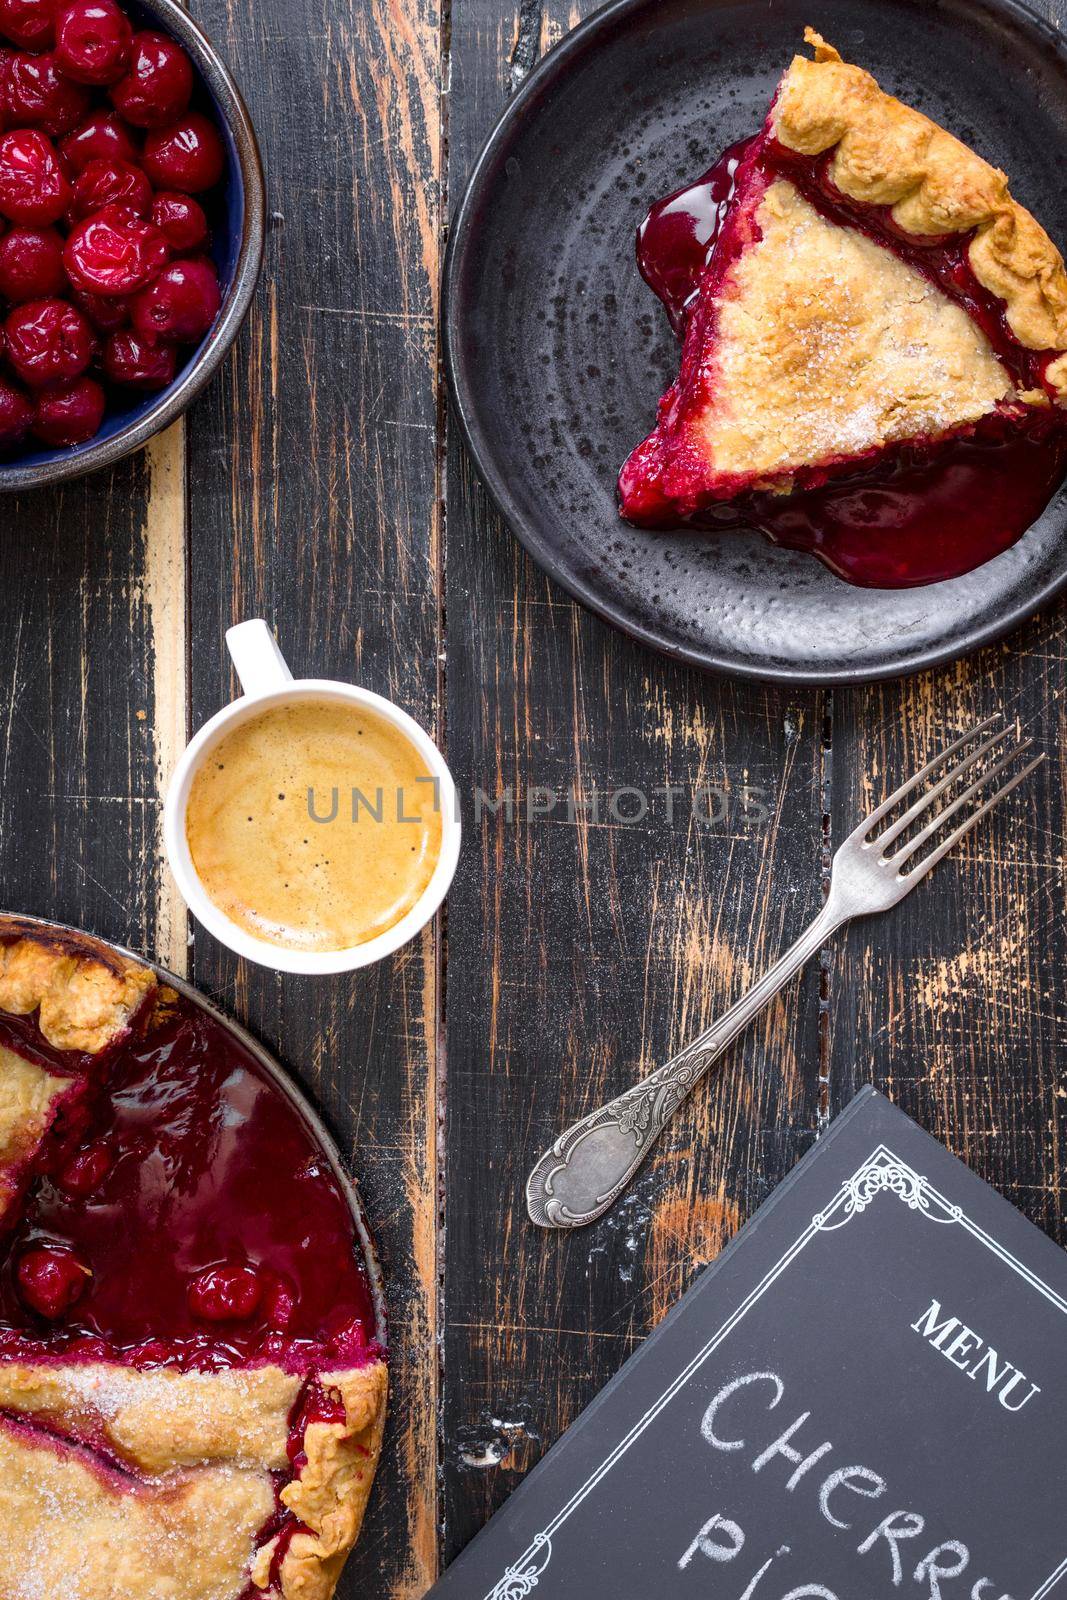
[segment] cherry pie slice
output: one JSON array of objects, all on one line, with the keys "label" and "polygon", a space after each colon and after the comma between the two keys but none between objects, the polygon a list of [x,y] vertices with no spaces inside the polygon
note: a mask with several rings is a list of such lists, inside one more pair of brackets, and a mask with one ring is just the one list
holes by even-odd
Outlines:
[{"label": "cherry pie slice", "polygon": [[0,1546],[0,1594],[7,1600],[233,1600],[328,1600],[360,1527],[381,1447],[387,1384],[372,1298],[346,1198],[310,1127],[236,1036],[141,965],[87,937],[0,917]]},{"label": "cherry pie slice", "polygon": [[[788,544],[820,517],[875,534],[893,520],[883,488],[895,473],[898,501],[907,492],[913,533],[918,499],[922,538],[952,538],[962,522],[973,547],[948,558],[957,571],[986,557],[985,532],[1002,548],[1027,527],[1052,493],[1065,465],[1067,386],[1067,277],[1060,254],[1033,217],[1013,200],[1003,175],[930,120],[893,98],[809,29],[815,60],[795,57],[781,83],[764,127],[692,190],[670,197],[651,213],[638,245],[642,268],[685,336],[679,379],[662,399],[656,429],[630,456],[619,477],[622,515],[649,526],[753,519]],[[883,572],[871,581],[915,581]],[[689,204],[699,194],[703,218]]]}]

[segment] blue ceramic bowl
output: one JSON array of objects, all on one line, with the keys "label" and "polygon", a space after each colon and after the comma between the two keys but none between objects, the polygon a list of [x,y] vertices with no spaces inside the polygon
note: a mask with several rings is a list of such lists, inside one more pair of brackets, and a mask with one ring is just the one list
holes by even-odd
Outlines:
[{"label": "blue ceramic bowl", "polygon": [[110,465],[140,447],[179,416],[215,372],[234,339],[252,299],[262,260],[264,221],[264,194],[262,168],[255,134],[245,106],[233,78],[204,34],[175,0],[120,0],[136,28],[152,28],[172,36],[186,49],[199,75],[192,106],[212,115],[222,131],[226,152],[226,173],[217,188],[197,198],[205,205],[212,231],[212,251],[219,273],[223,301],[216,321],[197,347],[182,348],[184,363],[169,387],[147,395],[108,386],[108,409],[99,433],[82,445],[57,449],[34,448],[32,440],[18,453],[0,461],[0,491],[22,490],[70,479]]}]

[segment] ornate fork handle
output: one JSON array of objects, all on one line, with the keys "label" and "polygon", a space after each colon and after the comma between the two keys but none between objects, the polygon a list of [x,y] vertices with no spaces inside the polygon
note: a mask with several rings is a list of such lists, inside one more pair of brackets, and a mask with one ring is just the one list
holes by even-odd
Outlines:
[{"label": "ornate fork handle", "polygon": [[[862,820],[838,847],[833,856],[827,903],[804,934],[712,1028],[640,1083],[566,1130],[536,1165],[527,1183],[527,1203],[531,1219],[540,1226],[570,1229],[599,1218],[626,1185],[671,1115],[732,1039],[760,1011],[816,949],[850,917],[884,911],[899,903],[969,831],[1043,762],[1043,752],[1018,765],[1033,746],[995,714],[958,736]],[[960,817],[946,837],[946,824]],[[908,804],[902,815],[893,816],[896,808]]]},{"label": "ornate fork handle", "polygon": [[769,1003],[821,944],[849,917],[830,900],[802,935],[712,1027],[644,1079],[568,1128],[534,1166],[527,1183],[526,1194],[530,1218],[542,1227],[571,1229],[594,1221],[608,1209],[642,1163],[656,1138],[692,1089],[741,1030]]}]

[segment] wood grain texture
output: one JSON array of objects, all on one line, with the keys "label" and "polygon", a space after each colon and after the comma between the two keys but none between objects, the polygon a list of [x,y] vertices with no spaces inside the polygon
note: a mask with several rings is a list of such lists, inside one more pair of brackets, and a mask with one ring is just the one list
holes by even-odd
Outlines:
[{"label": "wood grain texture", "polygon": [[[852,926],[835,953],[828,1014],[831,1103],[836,1110],[865,1082],[874,1082],[1061,1243],[1067,1244],[1064,1179],[1067,1150],[1067,1005],[1062,994],[1067,948],[1064,918],[1065,693],[1067,656],[1064,609],[1059,605],[1000,644],[938,672],[833,698],[833,835],[840,838],[868,804],[874,803],[956,732],[999,708],[1049,756],[1046,764],[904,903],[882,920]],[[1067,25],[1067,3],[1053,0],[1039,8],[1061,28]]]},{"label": "wood grain texture", "polygon": [[[630,1192],[600,1223],[569,1238],[542,1234],[527,1222],[522,1190],[528,1168],[565,1123],[623,1087],[702,1029],[814,914],[821,900],[822,804],[822,701],[732,684],[670,667],[580,610],[531,564],[491,510],[450,427],[446,491],[447,753],[463,792],[514,793],[515,820],[468,805],[467,847],[448,905],[444,1395],[444,1551],[451,1558],[805,1150],[819,1126],[819,970],[810,969],[739,1045],[676,1120]],[[541,49],[577,20],[574,11],[527,5],[509,15],[487,0],[453,3],[448,183],[452,205],[490,125]],[[694,821],[688,793],[712,783],[730,792],[729,816],[708,826]],[[626,786],[650,795],[650,813],[637,824],[612,818],[607,796]],[[745,817],[741,797],[746,784],[766,797],[767,819]],[[594,788],[602,794],[600,819],[565,803],[571,789],[588,802]],[[560,797],[551,815],[527,817],[525,799],[547,808],[547,795]],[[680,787],[673,819],[655,788]],[[616,806],[625,816],[640,808],[631,797]]]},{"label": "wood grain texture", "polygon": [[[579,610],[532,565],[486,504],[447,417],[438,370],[438,282],[446,216],[497,113],[543,52],[580,18],[574,5],[536,0],[265,0],[255,8],[198,0],[195,9],[244,85],[265,152],[271,222],[261,291],[235,352],[188,420],[111,474],[0,506],[0,869],[8,906],[73,920],[181,966],[273,1047],[314,1095],[360,1180],[388,1274],[393,1346],[393,1414],[381,1476],[341,1600],[414,1600],[746,1219],[862,1082],[875,1081],[1063,1242],[1067,1028],[1064,999],[1064,615],[1056,611],[975,660],[907,683],[826,695],[731,684],[670,667]],[[186,736],[235,691],[221,639],[230,622],[266,615],[296,671],[358,680],[397,699],[442,740],[465,798],[466,845],[445,920],[389,963],[342,980],[281,979],[233,960],[188,920],[159,857],[160,795]],[[905,906],[840,938],[752,1029],[678,1118],[630,1193],[600,1224],[569,1240],[533,1232],[521,1189],[530,1163],[565,1123],[663,1058],[717,1014],[819,908],[827,850],[880,795],[957,728],[1002,704],[1051,755],[1044,773]],[[694,820],[691,794],[708,784],[728,794],[725,816]],[[611,813],[610,794],[640,788],[651,808],[638,822]]]},{"label": "wood grain texture", "polygon": [[[262,614],[273,626],[296,674],[356,680],[397,700],[432,732],[437,731],[440,642],[436,311],[440,237],[440,16],[431,0],[366,0],[346,8],[321,0],[268,0],[252,9],[205,2],[195,9],[244,86],[261,142],[267,174],[269,232],[260,293],[231,360],[188,422],[192,725],[199,726],[235,689],[223,652],[223,629],[236,620]],[[198,930],[191,972],[288,1062],[316,1098],[362,1186],[387,1273],[393,1334],[391,1422],[382,1469],[359,1546],[341,1581],[339,1596],[419,1597],[435,1575],[437,1559],[437,1100],[438,954],[434,932],[368,972],[334,980],[284,980],[238,962]]]},{"label": "wood grain texture", "polygon": [[1026,785],[992,814],[906,902],[884,918],[851,927],[835,954],[829,1018],[832,1103],[838,1109],[863,1082],[873,1081],[1059,1241],[1067,1243],[1063,1179],[1067,1142],[1064,1077],[1067,1021],[1061,978],[1067,958],[1064,924],[1063,704],[1065,624],[1062,611],[1032,623],[1010,642],[940,673],[847,696],[837,707],[834,722],[834,836],[959,731],[1000,708],[1051,757]]},{"label": "wood grain texture", "polygon": [[61,489],[0,501],[0,633],[6,644],[0,656],[0,876],[6,906],[78,924],[139,949],[154,950],[161,939],[164,894],[158,851],[159,796],[154,728],[156,650],[150,566],[149,475],[144,455]]},{"label": "wood grain texture", "polygon": [[[185,476],[185,424],[182,419],[151,441],[144,455],[149,477],[144,532],[144,592],[153,651],[152,706],[149,720],[154,747],[157,797],[164,800],[172,773],[188,739],[188,638]],[[184,977],[188,962],[188,914],[162,852],[161,808],[157,811],[156,856],[158,863],[155,957],[172,971]]]}]

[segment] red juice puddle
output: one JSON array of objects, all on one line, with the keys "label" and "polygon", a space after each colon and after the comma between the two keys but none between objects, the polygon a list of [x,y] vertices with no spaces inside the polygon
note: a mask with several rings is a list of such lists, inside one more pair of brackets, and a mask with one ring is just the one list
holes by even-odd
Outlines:
[{"label": "red juice puddle", "polygon": [[716,163],[694,183],[686,186],[657,202],[637,229],[636,253],[639,270],[651,289],[664,304],[674,332],[680,340],[684,337],[689,307],[697,293],[701,277],[710,260],[725,214],[734,194],[736,171],[756,139],[750,138],[729,146]]},{"label": "red juice puddle", "polygon": [[[1067,432],[1062,414],[1052,410],[1021,420],[999,413],[982,420],[972,434],[923,446],[898,446],[869,467],[833,467],[823,483],[782,496],[753,491],[684,519],[658,492],[655,479],[656,436],[634,452],[621,474],[631,519],[649,527],[725,528],[754,525],[776,543],[813,554],[846,582],[869,587],[913,587],[962,575],[1012,546],[1044,509],[1067,469]],[[976,321],[1019,387],[1040,387],[1048,353],[1023,350],[1011,337],[1000,302],[977,282],[967,260],[965,239],[915,242],[894,227],[887,209],[855,206],[829,182],[827,159],[800,158],[758,135],[730,146],[701,178],[655,203],[637,231],[636,252],[640,273],[663,303],[677,337],[683,338],[704,272],[710,264],[734,193],[738,167],[751,156],[770,177],[787,176],[816,208],[838,224],[857,229],[922,272]]]},{"label": "red juice puddle", "polygon": [[[215,1368],[274,1360],[292,1371],[361,1364],[376,1355],[374,1307],[347,1202],[328,1163],[296,1110],[237,1039],[191,1003],[179,997],[167,1018],[141,1038],[126,1041],[104,1064],[54,1051],[20,1019],[0,1018],[0,1042],[74,1076],[87,1075],[74,1099],[75,1118],[61,1116],[36,1161],[0,1267],[0,1357],[120,1360],[129,1365]],[[15,1267],[25,1251],[42,1245],[69,1251],[93,1274],[77,1303],[59,1319],[49,1322],[27,1307],[19,1292]],[[189,1287],[201,1274],[223,1266],[251,1269],[261,1290],[253,1312],[236,1320],[212,1320],[191,1308]],[[105,1159],[75,1162],[73,1189],[70,1161],[88,1149]]]},{"label": "red juice puddle", "polygon": [[756,525],[774,543],[815,555],[840,577],[857,586],[880,588],[912,587],[960,576],[1010,547],[1043,510],[1067,468],[1067,442],[1061,433],[1051,440],[1022,434],[987,441],[962,439],[949,443],[930,462],[903,451],[879,466],[824,486],[783,497],[752,495],[734,524]]}]

